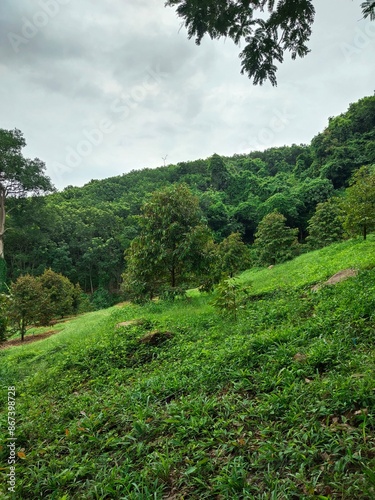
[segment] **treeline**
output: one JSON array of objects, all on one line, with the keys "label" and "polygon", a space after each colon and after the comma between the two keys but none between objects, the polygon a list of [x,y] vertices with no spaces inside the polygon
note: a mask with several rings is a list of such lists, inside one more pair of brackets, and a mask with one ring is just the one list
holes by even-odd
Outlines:
[{"label": "treeline", "polygon": [[[152,192],[175,185],[185,184],[197,199],[204,220],[211,232],[215,244],[223,243],[231,234],[239,233],[243,241],[252,248],[266,216],[277,213],[285,227],[292,228],[294,245],[313,245],[314,229],[311,221],[316,215],[317,206],[335,197],[342,197],[354,173],[362,167],[375,164],[375,96],[364,98],[349,107],[347,112],[330,120],[327,128],[313,139],[310,145],[294,145],[229,157],[214,155],[210,159],[185,162],[155,169],[145,169],[100,181],[94,180],[81,188],[69,186],[60,192],[37,198],[9,199],[6,226],[9,230],[4,234],[5,253],[8,281],[15,281],[19,276],[27,274],[40,277],[47,268],[62,274],[73,283],[78,283],[85,292],[101,297],[108,293],[115,294],[119,292],[125,267],[124,252],[129,252],[132,242],[142,234],[141,207],[152,198]],[[337,203],[329,202],[332,214],[323,217],[341,217]],[[342,223],[339,228],[330,228],[328,233],[337,235],[333,239],[342,237]],[[267,259],[260,256],[259,260],[265,263]]]}]

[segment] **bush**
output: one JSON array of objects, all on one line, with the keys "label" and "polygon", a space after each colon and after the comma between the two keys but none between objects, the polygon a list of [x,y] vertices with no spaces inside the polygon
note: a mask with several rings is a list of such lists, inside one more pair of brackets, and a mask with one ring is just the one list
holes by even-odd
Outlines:
[{"label": "bush", "polygon": [[245,287],[241,286],[236,279],[228,279],[222,281],[217,287],[215,291],[215,298],[213,302],[214,307],[218,309],[221,314],[234,317],[236,320],[239,311],[244,309],[250,288],[249,286]]},{"label": "bush", "polygon": [[41,284],[43,291],[43,307],[40,312],[39,320],[41,324],[46,325],[55,317],[63,317],[73,313],[74,311],[73,305],[76,292],[74,286],[69,279],[61,274],[56,273],[50,269],[48,269],[38,278]]}]

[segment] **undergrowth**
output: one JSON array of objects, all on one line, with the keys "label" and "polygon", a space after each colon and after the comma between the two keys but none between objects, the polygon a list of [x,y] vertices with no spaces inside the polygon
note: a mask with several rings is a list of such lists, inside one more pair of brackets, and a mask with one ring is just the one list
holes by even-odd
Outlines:
[{"label": "undergrowth", "polygon": [[[374,239],[366,243],[356,240],[304,255],[292,262],[261,271],[248,271],[241,276],[242,283],[251,286],[247,301],[236,317],[219,316],[214,309],[211,295],[196,295],[170,303],[156,302],[142,307],[125,305],[91,313],[65,323],[60,333],[37,343],[0,351],[1,401],[5,402],[8,385],[17,387],[16,445],[19,456],[16,466],[16,494],[7,492],[7,412],[4,404],[1,415],[1,490],[4,498],[99,499],[370,499],[375,498],[375,348],[375,262]],[[345,267],[360,268],[358,276],[333,286],[311,292],[311,285]]]}]

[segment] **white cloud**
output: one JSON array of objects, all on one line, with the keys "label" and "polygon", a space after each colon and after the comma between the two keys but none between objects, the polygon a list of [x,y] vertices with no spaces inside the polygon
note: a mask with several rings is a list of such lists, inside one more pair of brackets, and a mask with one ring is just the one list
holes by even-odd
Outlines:
[{"label": "white cloud", "polygon": [[[180,21],[173,10],[164,8],[164,0],[121,1],[103,2],[56,0],[3,0],[0,9],[0,61],[2,116],[0,128],[21,128],[28,143],[26,154],[39,157],[46,162],[48,172],[59,189],[68,184],[83,184],[93,178],[103,178],[140,168],[162,165],[164,155],[171,163],[205,157],[215,152],[226,155],[246,152],[250,146],[269,147],[275,145],[307,142],[326,125],[328,117],[345,111],[350,103],[374,91],[373,57],[375,42],[375,23],[360,19],[360,3],[347,0],[316,1],[317,16],[310,45],[312,52],[302,60],[290,61],[288,55],[278,73],[278,87],[254,87],[246,77],[240,75],[239,49],[230,41],[204,39],[200,47],[187,39],[185,28],[180,29]],[[34,23],[43,7],[48,1],[50,5],[59,3],[59,13],[49,16],[45,26],[39,26],[34,36],[28,22]],[[26,28],[30,36],[16,53],[9,40],[9,32],[23,36]],[[80,161],[68,163],[67,156],[81,150]],[[159,78],[150,78],[150,70],[159,73]]]}]

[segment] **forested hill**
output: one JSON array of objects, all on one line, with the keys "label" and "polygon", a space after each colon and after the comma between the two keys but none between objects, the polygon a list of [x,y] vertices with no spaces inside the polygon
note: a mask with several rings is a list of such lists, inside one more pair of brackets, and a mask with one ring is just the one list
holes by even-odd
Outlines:
[{"label": "forested hill", "polygon": [[181,163],[153,169],[146,169],[99,181],[95,179],[81,188],[70,186],[60,192],[40,198],[21,200],[10,200],[5,241],[5,256],[10,280],[24,273],[40,274],[48,267],[67,276],[74,282],[79,282],[86,291],[93,291],[99,288],[114,290],[118,288],[124,266],[124,251],[138,232],[137,216],[147,194],[169,184],[186,183],[199,196],[201,208],[217,242],[236,231],[242,233],[244,242],[252,244],[257,226],[264,216],[276,210],[285,216],[289,227],[298,228],[300,242],[304,242],[307,232],[308,223],[318,204],[343,191],[354,171],[364,165],[375,164],[375,96],[366,97],[351,105],[346,113],[330,119],[326,129],[313,138],[310,145],[295,145],[269,149],[265,151],[229,157],[221,157],[215,154],[211,158]]}]

